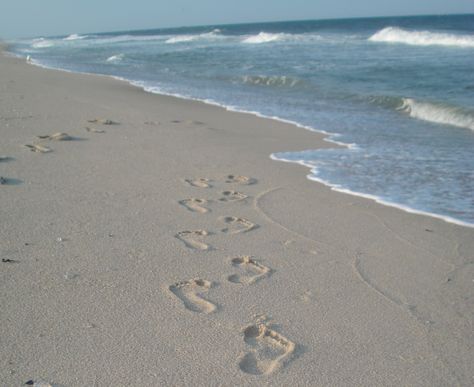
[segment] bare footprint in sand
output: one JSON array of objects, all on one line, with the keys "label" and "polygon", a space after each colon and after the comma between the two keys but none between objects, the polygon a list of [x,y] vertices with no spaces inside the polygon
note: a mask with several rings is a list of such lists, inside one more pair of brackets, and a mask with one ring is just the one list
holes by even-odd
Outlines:
[{"label": "bare footprint in sand", "polygon": [[209,281],[201,279],[191,279],[193,280],[182,281],[169,286],[169,290],[179,298],[187,309],[195,312],[208,314],[213,312],[217,309],[216,305],[207,300],[202,297],[202,294],[207,292],[212,287],[212,283]]},{"label": "bare footprint in sand", "polygon": [[257,181],[256,179],[244,176],[236,175],[227,175],[225,181],[227,183],[232,183],[246,185],[251,185],[256,183]]},{"label": "bare footprint in sand", "polygon": [[239,361],[239,367],[243,372],[254,375],[266,375],[272,373],[284,364],[295,350],[295,344],[276,332],[269,328],[264,323],[257,323],[251,325],[244,329],[244,341],[250,346],[251,350],[241,357]]},{"label": "bare footprint in sand", "polygon": [[225,217],[218,218],[228,226],[220,231],[227,233],[234,234],[245,232],[247,232],[255,229],[259,226],[246,219],[232,216],[225,216]]},{"label": "bare footprint in sand", "polygon": [[178,202],[189,210],[193,212],[203,213],[207,213],[211,210],[207,208],[203,206],[203,205],[207,203],[208,201],[204,199],[193,198],[189,199],[185,199]]},{"label": "bare footprint in sand", "polygon": [[268,267],[261,264],[251,257],[249,256],[241,256],[232,259],[231,262],[234,267],[240,270],[243,274],[233,274],[228,277],[228,280],[233,283],[238,283],[246,285],[252,284],[258,281],[263,278],[267,277],[271,274],[272,270]]},{"label": "bare footprint in sand", "polygon": [[206,230],[197,230],[195,231],[183,231],[176,234],[176,238],[180,240],[189,248],[199,250],[209,250],[210,246],[199,239],[201,239],[209,234]]},{"label": "bare footprint in sand", "polygon": [[93,120],[88,120],[89,123],[95,123],[105,125],[117,125],[120,123],[111,120],[109,119],[91,119]]},{"label": "bare footprint in sand", "polygon": [[45,153],[52,152],[52,149],[48,147],[38,144],[32,144],[34,145],[29,144],[25,144],[24,146],[34,152],[41,153]]},{"label": "bare footprint in sand", "polygon": [[51,135],[44,135],[36,136],[40,139],[45,139],[59,141],[69,141],[73,139],[71,136],[66,133],[59,132]]},{"label": "bare footprint in sand", "polygon": [[220,200],[218,201],[227,202],[231,202],[243,200],[247,198],[248,196],[240,192],[236,191],[223,191],[222,193],[222,197],[218,199]]},{"label": "bare footprint in sand", "polygon": [[197,179],[185,179],[184,181],[188,184],[194,187],[203,188],[208,188],[212,187],[211,182],[211,180],[206,178],[199,178]]},{"label": "bare footprint in sand", "polygon": [[87,127],[85,127],[85,130],[92,133],[107,133],[105,132],[107,131],[98,129]]}]

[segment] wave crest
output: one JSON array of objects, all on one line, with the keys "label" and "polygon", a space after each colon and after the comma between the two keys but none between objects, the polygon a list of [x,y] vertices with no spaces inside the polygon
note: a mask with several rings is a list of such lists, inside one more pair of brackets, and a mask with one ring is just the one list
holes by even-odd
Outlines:
[{"label": "wave crest", "polygon": [[205,33],[193,35],[179,35],[173,36],[169,38],[164,43],[171,44],[189,42],[199,40],[213,40],[218,39],[224,37],[219,33],[222,32],[218,29],[214,29],[213,31]]},{"label": "wave crest", "polygon": [[86,35],[82,36],[82,35],[75,34],[71,34],[63,39],[63,40],[68,41],[81,40],[86,38],[88,36]]},{"label": "wave crest", "polygon": [[464,35],[459,35],[426,31],[409,31],[394,27],[387,27],[373,34],[368,40],[376,42],[397,43],[401,43],[411,45],[423,46],[436,45],[462,47],[474,47],[474,36]]},{"label": "wave crest", "polygon": [[450,125],[458,127],[470,129],[474,131],[474,111],[471,111],[458,107],[451,106],[426,102],[420,102],[410,98],[403,98],[402,105],[397,109],[406,113],[411,117],[436,123]]},{"label": "wave crest", "polygon": [[39,39],[34,39],[31,44],[31,47],[34,48],[46,48],[54,46],[54,44],[52,41],[42,38],[37,38]]},{"label": "wave crest", "polygon": [[116,55],[113,55],[106,59],[107,62],[111,62],[116,63],[122,61],[123,57],[124,59],[124,54],[120,54]]},{"label": "wave crest", "polygon": [[253,35],[246,38],[242,41],[242,43],[251,44],[258,44],[272,42],[280,41],[284,40],[289,36],[288,34],[280,33],[271,33],[261,32],[257,35]]}]

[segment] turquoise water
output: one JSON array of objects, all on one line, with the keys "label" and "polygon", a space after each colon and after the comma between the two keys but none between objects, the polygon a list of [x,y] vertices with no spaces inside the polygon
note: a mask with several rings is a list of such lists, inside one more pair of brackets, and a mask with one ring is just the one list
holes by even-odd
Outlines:
[{"label": "turquoise water", "polygon": [[35,64],[74,71],[105,74],[123,78],[150,91],[203,100],[237,110],[250,111],[263,115],[291,121],[310,129],[327,132],[331,140],[350,146],[328,150],[309,149],[271,155],[275,159],[300,163],[312,168],[308,178],[320,181],[342,191],[372,197],[384,203],[441,217],[449,221],[474,226],[474,15],[455,16],[414,17],[290,22],[217,26],[34,38],[13,42],[12,50],[16,55],[30,56]]}]

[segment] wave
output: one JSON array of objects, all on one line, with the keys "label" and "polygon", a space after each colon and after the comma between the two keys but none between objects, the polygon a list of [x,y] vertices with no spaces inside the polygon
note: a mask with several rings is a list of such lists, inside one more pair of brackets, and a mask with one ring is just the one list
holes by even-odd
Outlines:
[{"label": "wave", "polygon": [[224,38],[224,36],[219,34],[222,32],[218,29],[214,29],[213,31],[205,33],[192,35],[177,35],[169,37],[164,43],[171,44],[189,42],[199,40],[216,40],[220,38]]},{"label": "wave", "polygon": [[397,109],[406,113],[411,117],[440,124],[450,125],[458,127],[470,129],[474,131],[474,111],[472,111],[458,107],[426,102],[420,102],[410,98],[402,98],[402,105]]},{"label": "wave", "polygon": [[460,47],[474,47],[474,36],[470,35],[459,35],[426,31],[410,31],[395,27],[387,27],[374,34],[367,40],[377,42],[398,43],[421,46],[438,45]]},{"label": "wave", "polygon": [[117,55],[113,55],[106,59],[107,62],[120,62],[124,58],[124,54],[119,54]]},{"label": "wave", "polygon": [[72,34],[64,38],[63,39],[63,40],[68,41],[81,40],[86,38],[87,36],[88,35],[84,35]]},{"label": "wave", "polygon": [[253,35],[246,38],[242,41],[242,43],[251,44],[257,44],[273,42],[280,41],[284,40],[291,36],[291,35],[283,33],[271,33],[261,32],[257,35]]},{"label": "wave", "polygon": [[404,113],[413,118],[440,124],[449,125],[474,130],[474,110],[446,104],[445,103],[420,101],[410,98],[391,96],[369,96],[368,102],[386,108],[395,110]]},{"label": "wave", "polygon": [[54,46],[54,42],[51,42],[53,41],[42,38],[37,38],[39,39],[34,39],[31,44],[31,47],[34,48],[46,48]]},{"label": "wave", "polygon": [[300,86],[304,84],[304,81],[300,79],[288,76],[275,76],[253,75],[247,75],[240,78],[240,81],[245,84],[259,86],[285,87],[289,87],[290,88]]}]

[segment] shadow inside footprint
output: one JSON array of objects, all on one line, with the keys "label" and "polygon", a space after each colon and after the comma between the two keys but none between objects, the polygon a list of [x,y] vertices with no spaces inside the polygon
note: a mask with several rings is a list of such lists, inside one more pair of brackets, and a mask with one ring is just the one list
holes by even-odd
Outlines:
[{"label": "shadow inside footprint", "polygon": [[180,299],[188,310],[198,313],[203,313],[208,314],[213,312],[217,309],[216,305],[207,300],[202,297],[202,293],[207,293],[212,286],[212,282],[201,279],[191,279],[193,280],[182,281],[169,286],[169,290]]},{"label": "shadow inside footprint", "polygon": [[250,349],[247,353],[240,358],[239,363],[239,367],[243,372],[254,375],[259,375],[270,374],[280,367],[290,356],[295,351],[295,344],[276,332],[269,328],[262,322],[257,324],[253,324],[244,329],[244,341],[249,345]]},{"label": "shadow inside footprint", "polygon": [[238,283],[246,285],[252,284],[258,281],[263,278],[267,277],[271,274],[272,270],[268,267],[261,264],[251,257],[249,256],[241,256],[232,259],[231,262],[233,266],[241,271],[241,274],[233,274],[228,277],[228,280],[233,283]]},{"label": "shadow inside footprint", "polygon": [[185,182],[191,186],[201,188],[210,188],[213,186],[209,183],[211,183],[211,180],[206,178],[199,178],[197,179],[184,179]]},{"label": "shadow inside footprint", "polygon": [[258,225],[246,219],[232,216],[220,217],[220,220],[228,226],[220,231],[227,233],[234,234],[246,232],[253,230],[259,227]]},{"label": "shadow inside footprint", "polygon": [[202,250],[208,250],[212,248],[209,245],[200,240],[210,234],[206,230],[196,230],[194,231],[182,231],[176,234],[175,237],[180,240],[184,243],[186,247],[193,249]]},{"label": "shadow inside footprint", "polygon": [[179,203],[190,211],[195,212],[202,213],[206,213],[210,211],[210,209],[206,207],[202,206],[207,203],[207,200],[203,199],[193,198],[188,199],[180,200]]},{"label": "shadow inside footprint", "polygon": [[247,198],[248,196],[240,192],[236,191],[223,191],[222,193],[222,197],[218,199],[220,200],[218,201],[226,202],[230,202],[243,200]]},{"label": "shadow inside footprint", "polygon": [[228,183],[240,184],[245,185],[251,185],[256,183],[257,181],[256,179],[245,176],[237,175],[228,175],[226,178],[225,182]]}]

